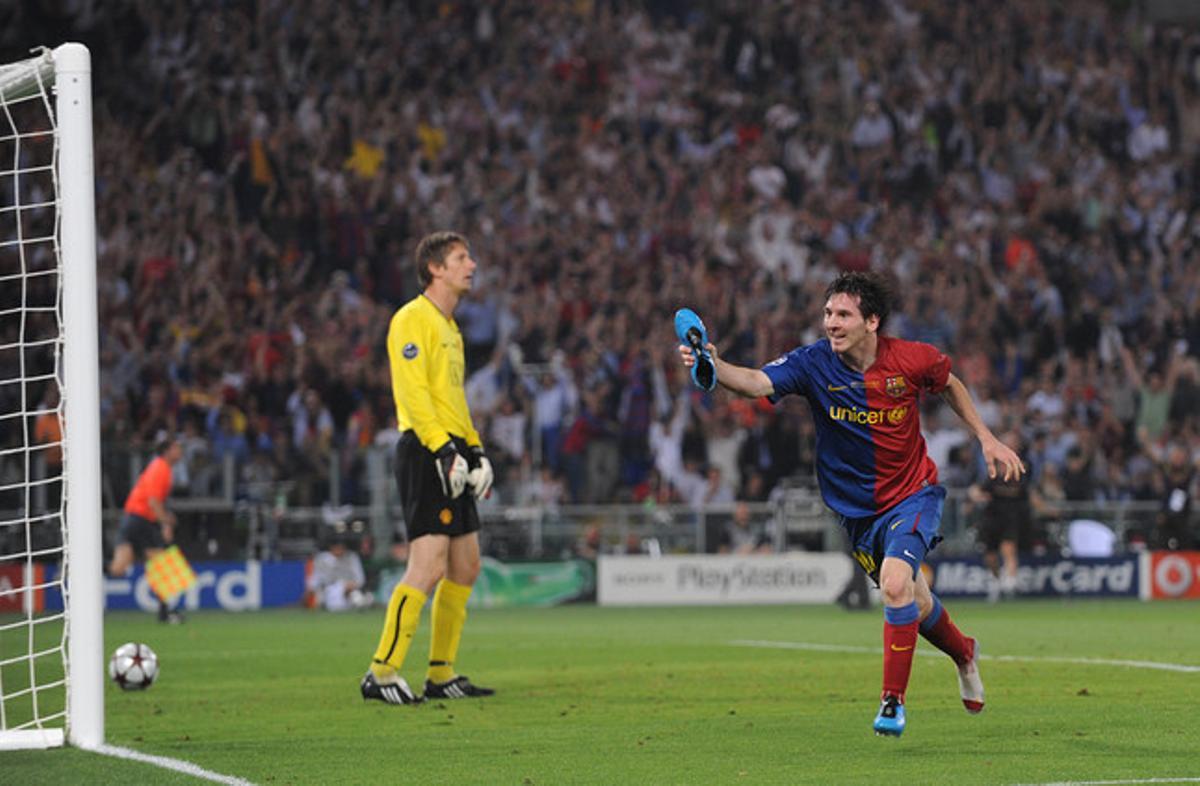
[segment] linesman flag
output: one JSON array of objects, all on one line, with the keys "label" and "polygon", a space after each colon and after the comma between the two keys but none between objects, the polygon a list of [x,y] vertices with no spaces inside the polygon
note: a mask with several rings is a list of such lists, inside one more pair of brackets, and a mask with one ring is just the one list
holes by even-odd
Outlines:
[{"label": "linesman flag", "polygon": [[162,601],[169,602],[196,583],[196,576],[190,565],[178,547],[172,545],[149,560],[146,564],[146,577],[151,588]]}]

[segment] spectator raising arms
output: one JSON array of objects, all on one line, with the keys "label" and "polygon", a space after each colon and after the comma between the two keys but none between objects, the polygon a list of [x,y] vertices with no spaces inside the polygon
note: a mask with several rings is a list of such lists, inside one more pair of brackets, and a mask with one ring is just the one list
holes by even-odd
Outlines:
[{"label": "spectator raising arms", "polygon": [[[602,375],[609,386],[592,418],[610,424],[620,453],[613,499],[631,500],[650,473],[648,378],[662,361],[644,350],[650,327],[687,297],[706,301],[723,356],[734,362],[768,356],[784,335],[810,340],[824,284],[840,269],[889,269],[905,291],[901,337],[936,341],[976,370],[990,365],[1006,408],[998,428],[1019,427],[1028,445],[1058,426],[1082,434],[1110,404],[1122,438],[1099,446],[1100,495],[1109,498],[1149,459],[1159,481],[1166,437],[1200,457],[1200,409],[1172,405],[1172,356],[1200,356],[1200,227],[1193,199],[1200,132],[1195,36],[1128,4],[1011,2],[964,8],[956,3],[727,3],[723,4],[573,3],[432,4],[315,0],[299,15],[287,3],[126,4],[118,24],[96,24],[90,3],[60,4],[55,40],[88,40],[98,75],[94,98],[104,439],[148,451],[157,432],[204,420],[215,400],[260,419],[243,427],[251,452],[233,446],[236,463],[267,456],[281,477],[304,476],[300,493],[322,498],[330,461],[342,459],[356,402],[366,401],[380,424],[391,414],[381,325],[417,291],[396,260],[438,225],[468,227],[490,278],[485,292],[465,298],[462,311],[469,371],[520,352],[496,395],[537,426],[538,439],[503,482],[539,482],[535,457],[565,481],[564,438],[585,392]],[[802,463],[762,448],[751,423],[742,423],[753,458],[723,475],[758,500]],[[1096,393],[1074,420],[1032,380],[1064,381],[1070,357],[1080,362],[1070,384]],[[19,25],[0,31],[0,56],[26,57]],[[287,396],[311,388],[320,400],[311,422]],[[283,425],[288,445],[251,439]],[[1131,389],[1120,350],[1131,352],[1139,381]],[[14,207],[12,189],[0,194],[0,209]],[[576,480],[567,493],[591,493]]]}]

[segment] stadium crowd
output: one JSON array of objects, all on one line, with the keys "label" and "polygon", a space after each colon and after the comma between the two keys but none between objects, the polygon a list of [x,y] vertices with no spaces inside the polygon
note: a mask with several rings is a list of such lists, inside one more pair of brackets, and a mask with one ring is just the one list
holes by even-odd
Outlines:
[{"label": "stadium crowd", "polygon": [[[296,503],[321,503],[332,459],[342,462],[346,500],[360,500],[364,449],[396,439],[383,336],[393,309],[418,291],[411,256],[416,238],[439,227],[467,233],[482,274],[457,316],[467,345],[471,407],[498,468],[501,502],[764,500],[784,479],[812,479],[813,433],[802,403],[776,407],[693,390],[676,362],[671,315],[684,304],[701,312],[725,359],[753,366],[819,337],[824,288],[839,269],[891,270],[903,299],[891,332],[944,347],[994,430],[1020,429],[1039,492],[1048,500],[1160,500],[1197,542],[1191,509],[1200,457],[1200,232],[1195,199],[1200,168],[1200,33],[1136,17],[1137,4],[1010,2],[634,2],[310,2],[152,3],[17,4],[18,24],[0,25],[0,49],[10,53],[28,38],[85,40],[94,56],[103,422],[105,444],[147,446],[161,430],[183,433],[195,493],[210,467],[232,453],[244,483],[297,478]],[[949,485],[970,485],[978,464],[950,410],[930,401],[924,422],[931,451]]]}]

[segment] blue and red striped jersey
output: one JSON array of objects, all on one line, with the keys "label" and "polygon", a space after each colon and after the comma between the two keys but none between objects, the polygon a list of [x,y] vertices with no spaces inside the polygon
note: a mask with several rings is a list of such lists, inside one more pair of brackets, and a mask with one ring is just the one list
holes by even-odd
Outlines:
[{"label": "blue and red striped jersey", "polygon": [[833,352],[827,339],[795,349],[763,367],[774,388],[772,403],[789,394],[803,395],[809,402],[816,429],[817,476],[823,499],[835,512],[851,518],[877,515],[939,479],[936,466],[928,456],[919,421],[919,396],[924,392],[941,392],[947,385],[952,361],[932,345],[879,335],[876,361],[864,374],[851,369]]}]

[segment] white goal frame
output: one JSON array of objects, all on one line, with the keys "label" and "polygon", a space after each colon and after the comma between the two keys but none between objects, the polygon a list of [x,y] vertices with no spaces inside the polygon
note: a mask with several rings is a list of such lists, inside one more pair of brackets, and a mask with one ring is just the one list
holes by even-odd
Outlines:
[{"label": "white goal frame", "polygon": [[[91,54],[83,44],[67,43],[34,56],[34,67],[6,78],[0,71],[0,92],[9,97],[53,86],[55,93],[54,131],[58,144],[57,172],[59,214],[56,222],[62,292],[62,398],[65,415],[63,441],[63,496],[65,505],[63,587],[67,644],[64,660],[66,679],[65,741],[82,748],[96,748],[104,744],[104,695],[102,543],[98,336],[91,76]],[[63,729],[0,730],[0,749],[56,747],[64,743]]]}]

